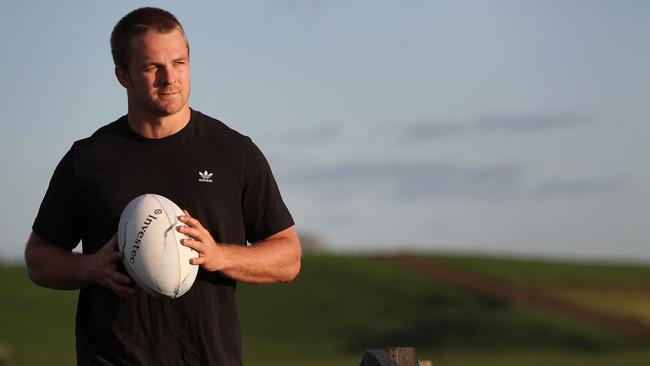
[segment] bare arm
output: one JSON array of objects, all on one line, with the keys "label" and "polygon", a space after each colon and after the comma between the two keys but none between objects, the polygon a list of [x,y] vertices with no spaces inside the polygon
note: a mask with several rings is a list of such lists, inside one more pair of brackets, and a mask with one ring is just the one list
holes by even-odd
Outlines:
[{"label": "bare arm", "polygon": [[117,241],[114,235],[97,253],[90,255],[86,255],[69,251],[54,245],[32,232],[26,246],[25,257],[29,277],[39,286],[64,290],[74,290],[94,284],[98,284],[112,290],[120,296],[131,296],[135,293],[129,277],[122,274],[118,271],[116,266],[122,258],[123,254],[117,250]]},{"label": "bare arm", "polygon": [[199,252],[199,257],[191,260],[191,264],[198,264],[206,271],[218,271],[231,278],[242,282],[263,284],[274,283],[288,283],[296,278],[300,270],[300,260],[301,252],[299,240],[294,227],[290,227],[250,246],[246,246],[217,243],[199,221],[193,218],[185,211],[186,215],[179,219],[190,227],[178,226],[178,231],[188,235],[194,239],[184,239],[183,244]]}]

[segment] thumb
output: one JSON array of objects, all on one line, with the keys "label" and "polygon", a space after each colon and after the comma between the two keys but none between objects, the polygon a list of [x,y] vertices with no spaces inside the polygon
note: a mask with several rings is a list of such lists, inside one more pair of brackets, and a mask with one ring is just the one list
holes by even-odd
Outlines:
[{"label": "thumb", "polygon": [[106,242],[100,250],[100,251],[105,252],[111,252],[119,250],[118,245],[117,237],[117,233],[111,237],[108,242]]}]

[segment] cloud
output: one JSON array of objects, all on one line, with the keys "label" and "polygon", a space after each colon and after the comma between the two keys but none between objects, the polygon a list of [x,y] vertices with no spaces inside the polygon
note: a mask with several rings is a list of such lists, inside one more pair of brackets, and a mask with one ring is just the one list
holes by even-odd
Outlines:
[{"label": "cloud", "polygon": [[398,137],[403,140],[414,141],[442,138],[454,137],[466,134],[469,132],[468,126],[458,123],[452,123],[430,122],[424,121],[400,126],[399,129]]},{"label": "cloud", "polygon": [[524,133],[553,130],[560,130],[569,128],[587,123],[587,119],[568,114],[531,114],[529,115],[513,115],[491,116],[484,117],[475,122],[475,128],[481,132],[505,132]]},{"label": "cloud", "polygon": [[579,126],[586,125],[592,122],[588,118],[570,114],[559,114],[545,114],[495,115],[480,117],[474,120],[453,122],[423,121],[401,124],[397,127],[391,128],[390,134],[394,134],[399,142],[409,141],[416,142],[442,138],[453,138],[503,133],[514,134],[523,134],[565,130]]},{"label": "cloud", "polygon": [[331,142],[337,138],[342,134],[342,127],[337,125],[329,124],[331,125],[322,125],[312,129],[304,129],[302,130],[298,129],[288,133],[286,139],[294,143],[312,144],[317,143],[327,143]]},{"label": "cloud", "polygon": [[385,161],[359,161],[325,166],[305,166],[285,171],[283,175],[285,183],[310,192],[325,204],[337,204],[354,198],[360,195],[370,195],[379,199],[397,202],[408,202],[433,199],[476,200],[505,199],[527,196],[542,198],[553,197],[568,197],[600,194],[624,190],[630,184],[626,179],[614,177],[565,179],[556,179],[534,184],[527,183],[526,173],[533,168],[522,163],[506,162],[482,165],[464,163],[413,161],[409,162]]},{"label": "cloud", "polygon": [[285,174],[288,183],[316,191],[322,198],[327,200],[338,194],[348,197],[365,193],[379,194],[392,200],[414,200],[422,198],[501,198],[515,195],[520,192],[523,172],[522,166],[510,163],[482,166],[462,164],[427,162],[361,162],[333,165],[319,168],[313,167],[304,167]]},{"label": "cloud", "polygon": [[629,185],[625,179],[616,177],[607,177],[605,178],[582,179],[570,180],[555,180],[541,183],[533,191],[534,195],[544,197],[571,196],[579,196],[591,194],[596,194],[622,191]]},{"label": "cloud", "polygon": [[343,126],[332,124],[324,124],[314,127],[294,128],[287,131],[278,131],[262,136],[262,140],[284,145],[289,143],[295,146],[298,145],[309,145],[331,143],[343,135]]}]

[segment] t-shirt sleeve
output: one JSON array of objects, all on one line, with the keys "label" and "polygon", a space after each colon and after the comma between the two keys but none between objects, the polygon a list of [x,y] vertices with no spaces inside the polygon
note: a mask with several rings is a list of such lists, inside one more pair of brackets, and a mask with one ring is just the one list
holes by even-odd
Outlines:
[{"label": "t-shirt sleeve", "polygon": [[244,150],[242,171],[243,189],[242,205],[246,234],[246,240],[251,243],[262,240],[294,225],[294,221],[283,200],[267,160],[257,146],[247,138],[248,143]]},{"label": "t-shirt sleeve", "polygon": [[39,210],[32,227],[34,232],[47,241],[57,246],[70,250],[76,247],[80,239],[80,215],[78,207],[78,200],[75,194],[75,187],[73,173],[73,156],[72,149],[65,154],[57,166],[50,181],[49,186],[41,203]]}]

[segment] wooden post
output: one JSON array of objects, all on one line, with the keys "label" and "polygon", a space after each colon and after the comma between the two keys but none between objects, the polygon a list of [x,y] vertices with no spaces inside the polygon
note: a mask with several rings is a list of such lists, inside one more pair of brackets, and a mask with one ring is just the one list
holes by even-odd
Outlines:
[{"label": "wooden post", "polygon": [[388,354],[396,361],[399,366],[416,366],[417,364],[416,352],[414,347],[401,347],[389,346],[387,347],[383,347],[383,350]]},{"label": "wooden post", "polygon": [[15,365],[13,361],[12,360],[12,353],[10,348],[6,345],[2,343],[0,343],[0,366],[11,366]]}]

